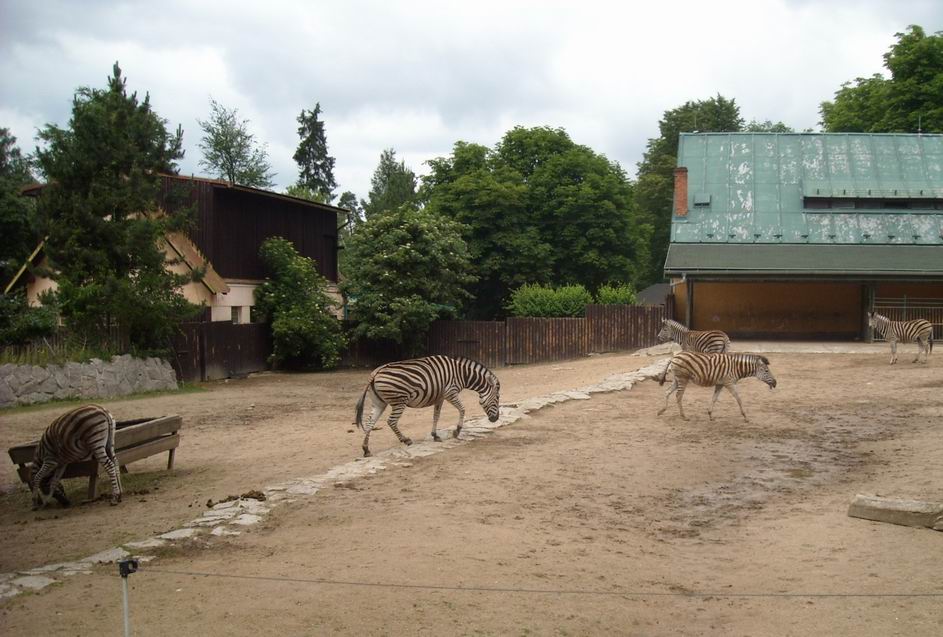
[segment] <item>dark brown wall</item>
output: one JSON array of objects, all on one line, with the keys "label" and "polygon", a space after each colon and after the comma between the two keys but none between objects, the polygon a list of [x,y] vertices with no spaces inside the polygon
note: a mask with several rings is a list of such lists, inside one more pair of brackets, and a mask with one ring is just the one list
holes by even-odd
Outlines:
[{"label": "dark brown wall", "polygon": [[273,236],[280,236],[292,242],[299,253],[316,261],[320,273],[331,281],[337,282],[337,234],[335,213],[298,202],[253,192],[231,189],[208,182],[166,178],[163,195],[165,202],[172,187],[189,189],[189,200],[195,207],[195,226],[189,235],[222,277],[233,279],[264,279],[265,273],[258,256],[259,249],[264,240]]}]

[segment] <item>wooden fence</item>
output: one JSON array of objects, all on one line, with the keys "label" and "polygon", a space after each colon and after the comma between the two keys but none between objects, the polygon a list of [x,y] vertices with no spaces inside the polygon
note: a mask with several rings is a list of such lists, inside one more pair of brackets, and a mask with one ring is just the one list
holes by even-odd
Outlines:
[{"label": "wooden fence", "polygon": [[202,381],[228,378],[268,369],[268,356],[272,353],[272,348],[268,325],[259,323],[247,324],[235,324],[228,322],[183,323],[173,344],[175,352],[173,363],[180,381]]}]

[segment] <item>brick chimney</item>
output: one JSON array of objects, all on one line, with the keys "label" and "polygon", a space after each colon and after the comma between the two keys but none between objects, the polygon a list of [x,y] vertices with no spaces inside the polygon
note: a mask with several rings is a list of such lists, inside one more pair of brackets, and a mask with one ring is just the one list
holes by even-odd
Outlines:
[{"label": "brick chimney", "polygon": [[674,214],[679,217],[686,217],[688,212],[688,171],[686,167],[678,167],[674,169]]}]

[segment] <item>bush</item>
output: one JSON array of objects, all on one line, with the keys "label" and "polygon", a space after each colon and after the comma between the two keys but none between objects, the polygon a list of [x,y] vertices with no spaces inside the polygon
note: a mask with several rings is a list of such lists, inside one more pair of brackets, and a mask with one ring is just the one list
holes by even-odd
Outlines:
[{"label": "bush", "polygon": [[12,294],[10,295],[0,295],[0,345],[17,345],[50,336],[56,332],[58,325],[58,315],[55,307],[48,305],[37,307],[29,307],[23,294]]},{"label": "bush", "polygon": [[327,368],[336,367],[347,341],[342,332],[340,323],[330,311],[336,304],[326,293],[327,280],[319,275],[313,261],[298,254],[291,242],[278,236],[265,240],[260,249],[260,258],[272,277],[256,289],[256,308],[261,319],[271,323],[273,342],[273,353],[269,360],[275,365],[299,368],[317,367]]},{"label": "bush", "polygon": [[526,284],[512,292],[510,305],[508,309],[512,316],[525,317],[579,317],[584,315],[586,305],[592,303],[592,295],[581,285],[571,285],[555,288],[538,284]]},{"label": "bush", "polygon": [[602,304],[620,304],[633,305],[637,303],[636,291],[631,284],[607,284],[601,287],[597,293],[597,303]]}]

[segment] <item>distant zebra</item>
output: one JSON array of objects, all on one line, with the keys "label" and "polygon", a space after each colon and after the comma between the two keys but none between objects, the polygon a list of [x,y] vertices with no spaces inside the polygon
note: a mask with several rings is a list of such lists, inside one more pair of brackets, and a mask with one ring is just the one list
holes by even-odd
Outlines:
[{"label": "distant zebra", "polygon": [[[409,446],[413,442],[398,431],[397,422],[406,407],[422,408],[434,405],[432,435],[434,440],[441,441],[436,429],[443,402],[447,401],[459,411],[459,420],[454,436],[459,437],[464,420],[464,408],[458,396],[463,389],[471,389],[479,394],[480,402],[491,422],[497,421],[499,413],[499,395],[500,385],[497,376],[483,365],[471,359],[436,355],[386,364],[374,370],[361,398],[357,401],[355,424],[365,432],[362,448],[365,457],[371,455],[368,445],[371,430],[387,406],[393,406],[387,423],[401,442]],[[364,403],[369,393],[372,405],[372,414],[363,422]]]},{"label": "distant zebra", "polygon": [[682,399],[686,387],[689,381],[701,386],[714,386],[715,390],[707,413],[712,421],[712,410],[721,390],[726,387],[737,401],[744,420],[748,420],[735,386],[738,380],[750,377],[756,377],[773,389],[778,384],[768,368],[769,362],[766,357],[756,354],[697,353],[693,352],[681,352],[672,358],[660,379],[660,385],[664,384],[669,369],[674,373],[674,382],[665,397],[665,405],[657,414],[661,415],[667,408],[670,395],[677,390],[676,399],[682,419],[687,420],[683,412]]},{"label": "distant zebra", "polygon": [[111,504],[116,505],[121,499],[122,493],[114,447],[115,421],[109,412],[97,405],[88,405],[74,409],[60,416],[45,430],[36,448],[33,461],[31,484],[34,510],[48,504],[53,497],[64,506],[70,506],[60,482],[63,474],[70,463],[82,461],[92,457],[105,468],[111,480],[112,488]]},{"label": "distant zebra", "polygon": [[875,313],[869,313],[869,326],[877,331],[891,344],[891,357],[890,364],[895,364],[897,360],[897,342],[903,343],[916,342],[918,346],[918,351],[913,363],[919,362],[920,353],[925,352],[925,363],[928,363],[928,358],[933,346],[933,328],[931,323],[923,319],[907,321],[893,321],[882,315]]},{"label": "distant zebra", "polygon": [[676,321],[664,319],[662,327],[657,336],[659,342],[673,341],[681,345],[682,351],[727,353],[730,348],[730,338],[721,330],[697,331],[692,331]]}]

